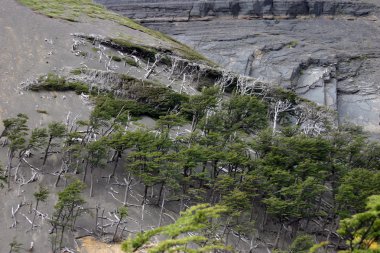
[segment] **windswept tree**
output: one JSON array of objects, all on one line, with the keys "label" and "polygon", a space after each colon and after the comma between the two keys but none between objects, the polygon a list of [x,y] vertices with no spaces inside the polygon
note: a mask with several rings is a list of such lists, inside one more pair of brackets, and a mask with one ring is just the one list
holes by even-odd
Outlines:
[{"label": "windswept tree", "polygon": [[181,126],[185,124],[186,122],[184,118],[177,114],[168,114],[170,115],[160,116],[159,118],[156,122],[156,126],[159,130],[161,133],[166,135],[166,137],[168,136],[171,129],[177,126]]},{"label": "windswept tree", "polygon": [[200,119],[216,107],[219,99],[219,87],[212,87],[210,88],[204,88],[201,94],[197,95],[191,96],[189,101],[183,105],[182,112],[186,115],[190,115],[192,122],[191,127],[192,131],[195,131]]},{"label": "windswept tree", "polygon": [[39,191],[38,191],[33,194],[35,198],[36,202],[34,210],[34,214],[33,219],[31,224],[31,228],[33,231],[34,227],[35,219],[37,215],[38,207],[40,202],[45,202],[47,200],[49,193],[48,189],[43,186],[40,186]]},{"label": "windswept tree", "polygon": [[[120,225],[127,216],[128,214],[128,208],[124,206],[118,208],[117,213],[118,221],[114,232],[112,241],[115,242],[118,240],[117,235],[118,229]],[[122,235],[119,237],[122,238]]]},{"label": "windswept tree", "polygon": [[[107,147],[105,142],[104,139],[99,139],[101,140],[94,141],[87,144],[86,148],[87,154],[87,158],[86,167],[88,163],[90,167],[90,197],[94,196],[93,195],[94,174],[94,170],[97,168],[104,166],[106,161],[105,161],[107,154]],[[87,167],[86,169],[85,167],[85,176],[87,172]],[[85,181],[85,177],[84,175],[84,179]]]},{"label": "windswept tree", "polygon": [[63,244],[64,234],[67,229],[73,229],[75,226],[76,219],[81,215],[82,211],[82,207],[85,203],[85,200],[82,198],[81,193],[85,187],[83,183],[77,180],[70,184],[62,191],[58,193],[58,201],[54,207],[54,212],[50,222],[52,226],[52,248],[53,252],[57,252],[61,249]]},{"label": "windswept tree", "polygon": [[365,211],[367,198],[372,195],[380,193],[380,172],[377,172],[365,169],[353,169],[344,176],[341,181],[336,198],[339,207],[338,211],[341,217],[345,218],[353,214],[358,213]]},{"label": "windswept tree", "polygon": [[371,246],[380,243],[380,195],[374,195],[368,198],[366,211],[356,214],[349,218],[343,219],[340,223],[340,227],[337,232],[347,240],[347,244],[349,248],[349,252],[360,252],[360,250],[368,250],[365,252],[372,252],[369,250]]},{"label": "windswept tree", "polygon": [[48,125],[48,140],[47,145],[45,151],[43,162],[43,165],[45,165],[48,155],[49,155],[50,149],[53,145],[54,146],[58,145],[53,142],[55,141],[53,140],[63,138],[66,133],[66,127],[63,123],[59,122],[53,122]]},{"label": "windswept tree", "polygon": [[267,107],[264,102],[252,96],[245,95],[245,96],[235,94],[228,100],[223,103],[221,115],[222,115],[225,132],[232,133],[236,131],[243,131],[249,133],[253,133],[258,130],[262,129],[266,126],[268,122],[267,115]]},{"label": "windswept tree", "polygon": [[34,151],[42,148],[46,144],[48,135],[47,130],[48,129],[42,128],[36,128],[32,130],[31,135],[24,150],[21,150],[22,154],[21,152],[20,157],[24,156],[24,154],[28,151]]},{"label": "windswept tree", "polygon": [[[144,246],[148,248],[148,252],[202,252],[212,252],[215,250],[230,250],[223,243],[215,233],[216,229],[213,229],[215,220],[219,218],[222,213],[227,210],[221,206],[210,206],[206,204],[202,204],[200,205],[194,206],[181,213],[181,217],[179,217],[175,223],[161,227],[156,228],[145,232],[139,233],[133,238],[131,238],[123,242],[122,246],[122,250],[127,253],[136,252]],[[149,243],[157,235],[163,236],[165,239],[155,244]]]},{"label": "windswept tree", "polygon": [[[22,149],[20,149],[18,156],[18,164],[17,169],[16,169],[14,178],[16,182],[18,178],[18,170],[20,166],[19,166],[24,160],[26,163],[26,158],[32,155],[32,151],[36,151],[42,148],[46,145],[47,135],[47,130],[44,128],[37,128],[33,129],[30,137],[26,142],[26,143]],[[32,170],[34,170],[33,167]]]},{"label": "windswept tree", "polygon": [[8,188],[10,188],[11,173],[12,167],[12,162],[16,154],[16,152],[24,149],[26,144],[26,138],[28,134],[28,129],[27,125],[28,117],[24,114],[18,114],[15,118],[11,118],[3,120],[3,123],[5,128],[1,136],[6,136],[9,142],[8,145],[8,152],[7,157],[8,155],[7,174],[7,180]]},{"label": "windswept tree", "polygon": [[118,165],[124,151],[125,150],[131,147],[133,143],[130,139],[130,135],[129,132],[127,132],[121,129],[119,129],[113,133],[111,135],[110,134],[106,140],[106,144],[115,152],[112,160],[114,160],[114,167],[112,172],[110,176],[110,178],[114,177]]}]

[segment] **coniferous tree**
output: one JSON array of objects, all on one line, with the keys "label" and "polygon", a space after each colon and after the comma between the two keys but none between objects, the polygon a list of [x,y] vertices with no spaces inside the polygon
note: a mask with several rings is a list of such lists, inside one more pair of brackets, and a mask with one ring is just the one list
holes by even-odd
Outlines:
[{"label": "coniferous tree", "polygon": [[121,207],[119,207],[117,211],[118,219],[119,219],[114,232],[112,241],[115,242],[117,239],[117,235],[118,229],[120,225],[127,216],[128,214],[128,208],[123,206]]},{"label": "coniferous tree", "polygon": [[44,202],[46,201],[49,194],[49,193],[48,189],[42,186],[40,186],[39,191],[34,193],[33,195],[34,195],[36,202],[34,210],[34,214],[31,225],[31,229],[33,230],[34,228],[34,224],[38,209],[39,204],[40,202]]},{"label": "coniferous tree", "polygon": [[94,174],[94,170],[105,165],[105,161],[107,153],[107,147],[105,142],[104,139],[102,139],[88,143],[86,147],[87,155],[87,160],[86,164],[89,164],[90,168],[90,197],[94,196],[93,195]]},{"label": "coniferous tree", "polygon": [[28,129],[27,124],[28,119],[27,115],[23,114],[18,114],[17,117],[3,120],[3,123],[5,128],[1,136],[6,136],[9,142],[8,147],[8,153],[7,176],[7,180],[8,188],[10,188],[11,172],[12,166],[12,162],[16,154],[16,152],[24,149],[26,144],[26,138]]},{"label": "coniferous tree", "polygon": [[[221,206],[211,206],[203,204],[191,207],[182,213],[175,223],[137,234],[136,236],[125,241],[122,245],[122,250],[129,253],[138,251],[142,247],[147,245],[153,236],[161,235],[167,238],[153,245],[149,246],[149,252],[155,253],[162,252],[210,252],[214,250],[228,250],[229,248],[224,245],[216,235],[210,232],[214,219],[217,219],[226,209]],[[196,233],[196,235],[188,235],[189,232]]]},{"label": "coniferous tree", "polygon": [[85,186],[83,183],[77,180],[70,184],[62,191],[58,193],[58,201],[54,207],[54,212],[51,220],[52,230],[52,248],[53,252],[57,252],[61,249],[63,244],[64,234],[69,228],[73,229],[75,225],[76,219],[81,215],[82,211],[82,207],[85,202],[81,195],[81,193]]},{"label": "coniferous tree", "polygon": [[56,139],[59,139],[63,137],[66,133],[66,127],[63,123],[57,122],[53,122],[48,125],[48,142],[46,147],[43,161],[43,165],[45,165],[51,146],[55,146],[54,145],[53,141]]},{"label": "coniferous tree", "polygon": [[374,195],[368,198],[366,211],[356,214],[349,218],[343,219],[340,223],[340,227],[338,233],[344,237],[347,241],[347,244],[349,248],[349,252],[353,252],[361,250],[367,250],[369,252],[371,245],[380,243],[380,195]]}]

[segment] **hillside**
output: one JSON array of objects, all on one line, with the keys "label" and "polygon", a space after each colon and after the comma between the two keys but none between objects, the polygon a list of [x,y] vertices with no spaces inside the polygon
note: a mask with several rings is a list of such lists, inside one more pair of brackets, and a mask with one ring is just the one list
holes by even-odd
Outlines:
[{"label": "hillside", "polygon": [[[97,252],[118,251],[120,242],[126,252],[305,252],[315,244],[326,241],[321,250],[332,252],[376,247],[379,238],[376,232],[379,224],[378,211],[380,144],[359,126],[338,122],[333,103],[315,103],[280,84],[265,79],[265,75],[245,75],[237,69],[223,67],[223,61],[215,63],[188,46],[157,31],[145,27],[88,0],[4,0],[0,8],[0,40],[3,49],[0,60],[0,96],[1,143],[0,204],[1,252]],[[365,219],[356,232],[349,229],[354,225],[348,217]],[[319,76],[322,66],[314,66],[300,71],[306,75],[315,70]],[[301,48],[299,44],[290,43],[276,51]],[[323,80],[330,84],[335,82],[324,75]],[[355,15],[367,14],[355,9]]]},{"label": "hillside", "polygon": [[234,71],[257,78],[265,82],[280,85],[296,92],[306,98],[337,110],[340,123],[351,122],[362,126],[372,133],[379,134],[379,111],[380,105],[378,84],[380,79],[378,72],[380,40],[379,1],[373,0],[293,0],[223,1],[215,0],[206,2],[194,0],[177,2],[173,1],[161,1],[97,0],[109,8],[129,17],[137,19],[148,26],[166,33],[183,42],[192,46],[222,66]]}]

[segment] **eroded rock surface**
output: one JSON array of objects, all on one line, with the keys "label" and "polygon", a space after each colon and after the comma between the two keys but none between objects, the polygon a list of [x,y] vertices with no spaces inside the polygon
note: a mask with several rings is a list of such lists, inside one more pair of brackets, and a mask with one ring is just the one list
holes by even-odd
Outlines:
[{"label": "eroded rock surface", "polygon": [[365,1],[357,0],[344,1],[342,0],[207,0],[185,0],[179,1],[147,0],[143,1],[131,0],[97,0],[97,2],[104,4],[111,9],[121,12],[136,19],[167,19],[165,20],[176,19],[191,18],[231,16],[236,17],[240,16],[257,17],[263,17],[272,15],[294,17],[301,15],[344,15],[361,16],[370,14],[377,6],[374,0]]},{"label": "eroded rock surface", "polygon": [[165,1],[97,0],[110,8],[143,22],[149,26],[162,31],[194,47],[213,60],[228,69],[297,91],[301,95],[318,103],[327,105],[338,110],[340,122],[349,121],[362,125],[372,132],[380,133],[380,74],[377,70],[380,66],[380,22],[378,18],[380,14],[380,2],[373,0],[277,0],[185,1]]}]

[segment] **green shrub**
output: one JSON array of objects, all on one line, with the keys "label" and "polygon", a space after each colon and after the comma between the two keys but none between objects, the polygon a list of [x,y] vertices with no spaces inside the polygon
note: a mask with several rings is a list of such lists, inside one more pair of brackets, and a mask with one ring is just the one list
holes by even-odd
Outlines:
[{"label": "green shrub", "polygon": [[111,56],[111,59],[116,62],[121,62],[122,60],[122,58],[118,56]]},{"label": "green shrub", "polygon": [[314,243],[312,236],[308,235],[299,235],[301,236],[297,236],[290,246],[290,252],[293,253],[306,253],[313,247]]},{"label": "green shrub", "polygon": [[189,99],[188,95],[182,94],[177,93],[170,89],[159,84],[147,81],[142,81],[129,76],[123,75],[123,83],[121,88],[125,92],[126,99],[130,99],[142,104],[149,106],[152,110],[152,114],[148,115],[154,117],[158,117],[165,114],[169,111],[179,107]]},{"label": "green shrub", "polygon": [[139,65],[135,60],[130,57],[124,57],[124,61],[129,65],[132,66],[139,67]]},{"label": "green shrub", "polygon": [[155,60],[155,56],[158,52],[156,49],[149,47],[136,44],[124,39],[120,38],[111,38],[111,42],[115,45],[112,46],[117,47],[121,50],[128,53],[134,53],[138,55],[146,60],[154,61]]},{"label": "green shrub", "polygon": [[78,69],[74,69],[69,72],[74,75],[78,75],[82,74],[82,69],[80,68],[76,68]]},{"label": "green shrub", "polygon": [[149,115],[154,114],[149,106],[141,104],[137,102],[132,100],[118,99],[111,96],[98,96],[95,101],[96,105],[94,110],[92,113],[92,117],[94,117],[105,120],[109,120],[116,117],[120,111],[129,111],[130,115],[136,117],[144,115]]},{"label": "green shrub", "polygon": [[42,77],[40,77],[38,81],[40,83],[36,86],[34,86],[30,89],[33,91],[38,91],[42,90],[49,91],[74,91],[78,94],[85,93],[89,93],[89,89],[87,85],[81,82],[67,82],[64,78],[59,76],[55,74],[50,73],[46,76]]}]

